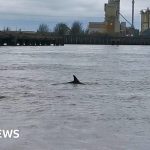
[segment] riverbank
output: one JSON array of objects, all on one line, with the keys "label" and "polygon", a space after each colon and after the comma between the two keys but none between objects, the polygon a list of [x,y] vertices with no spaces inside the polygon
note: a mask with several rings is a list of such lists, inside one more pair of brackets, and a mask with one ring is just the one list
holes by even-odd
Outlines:
[{"label": "riverbank", "polygon": [[124,37],[114,36],[116,37],[105,35],[80,35],[74,36],[72,35],[58,36],[48,33],[44,33],[32,32],[34,33],[28,32],[18,32],[10,31],[8,32],[0,32],[0,46],[52,46],[50,45],[58,46],[62,46],[65,44],[76,44],[103,45],[150,45],[150,37],[144,37],[140,36],[136,37]]}]

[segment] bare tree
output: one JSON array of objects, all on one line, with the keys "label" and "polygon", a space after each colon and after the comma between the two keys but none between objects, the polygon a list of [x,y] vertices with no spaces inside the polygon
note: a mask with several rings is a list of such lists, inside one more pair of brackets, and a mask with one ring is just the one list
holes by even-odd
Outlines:
[{"label": "bare tree", "polygon": [[56,24],[56,25],[54,29],[54,33],[61,36],[66,35],[68,34],[70,30],[68,26],[64,23],[60,23]]},{"label": "bare tree", "polygon": [[40,24],[38,29],[37,32],[44,33],[48,33],[49,32],[49,28],[47,24]]},{"label": "bare tree", "polygon": [[75,21],[72,25],[71,30],[71,35],[79,35],[84,33],[82,26],[82,25],[79,21]]}]

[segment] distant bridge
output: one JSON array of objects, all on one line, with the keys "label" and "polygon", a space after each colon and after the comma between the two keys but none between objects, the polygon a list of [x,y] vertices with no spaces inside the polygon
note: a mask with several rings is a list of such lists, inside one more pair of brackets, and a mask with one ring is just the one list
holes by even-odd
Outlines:
[{"label": "distant bridge", "polygon": [[63,46],[64,44],[64,42],[63,37],[62,37],[51,35],[47,33],[43,34],[37,33],[31,33],[19,32],[7,31],[3,31],[5,32],[0,32],[0,46],[48,46],[52,45],[57,46]]}]

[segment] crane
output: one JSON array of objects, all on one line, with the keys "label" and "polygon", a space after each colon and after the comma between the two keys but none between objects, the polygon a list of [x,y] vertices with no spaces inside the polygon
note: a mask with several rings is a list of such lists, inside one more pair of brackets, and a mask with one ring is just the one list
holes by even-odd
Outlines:
[{"label": "crane", "polygon": [[120,13],[119,12],[120,15],[131,27],[132,28],[134,29],[134,10],[135,0],[132,0],[132,23],[128,20]]}]

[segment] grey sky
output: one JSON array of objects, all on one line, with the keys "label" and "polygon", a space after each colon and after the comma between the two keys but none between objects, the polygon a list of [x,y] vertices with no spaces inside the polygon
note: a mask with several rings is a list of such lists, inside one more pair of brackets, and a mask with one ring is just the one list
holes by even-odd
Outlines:
[{"label": "grey sky", "polygon": [[[103,21],[104,19],[104,3],[108,3],[108,0],[40,0],[42,1],[34,0],[0,0],[1,6],[0,13],[0,17],[1,21],[0,26],[2,28],[7,25],[14,28],[15,26],[19,28],[19,25],[25,29],[34,29],[40,23],[47,23],[53,25],[57,22],[61,22],[60,21],[68,23],[68,24],[74,20],[79,20],[84,23],[86,23],[89,21]],[[140,11],[141,9],[145,9],[150,6],[150,1],[148,0],[134,0],[136,1],[135,8],[135,18],[136,18],[135,22],[137,27],[139,27],[140,23]],[[131,18],[131,4],[132,0],[121,0],[121,12],[129,21]]]}]

